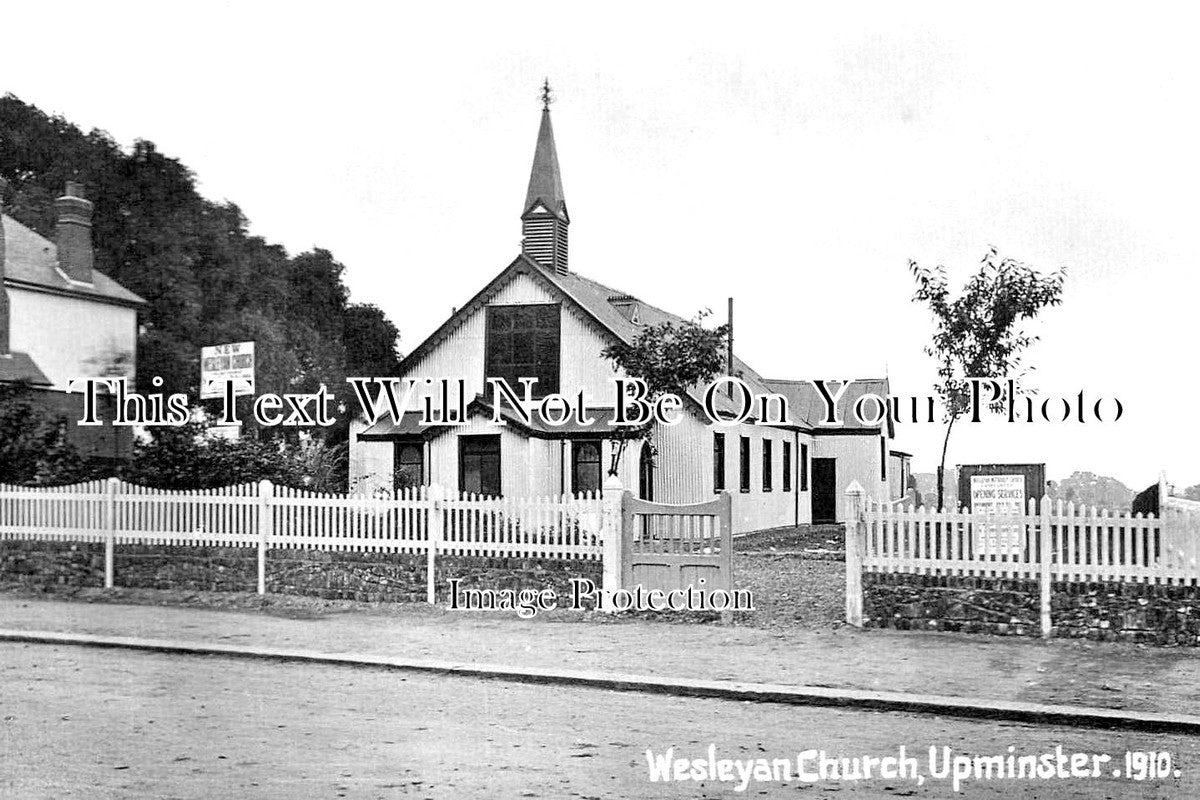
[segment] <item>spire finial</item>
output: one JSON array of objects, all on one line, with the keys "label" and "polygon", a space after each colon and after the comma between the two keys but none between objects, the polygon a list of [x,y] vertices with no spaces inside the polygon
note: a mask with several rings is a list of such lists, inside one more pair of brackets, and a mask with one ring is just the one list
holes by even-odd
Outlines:
[{"label": "spire finial", "polygon": [[547,76],[541,88],[541,100],[543,104],[543,109],[548,110],[550,105],[557,99],[554,97]]}]

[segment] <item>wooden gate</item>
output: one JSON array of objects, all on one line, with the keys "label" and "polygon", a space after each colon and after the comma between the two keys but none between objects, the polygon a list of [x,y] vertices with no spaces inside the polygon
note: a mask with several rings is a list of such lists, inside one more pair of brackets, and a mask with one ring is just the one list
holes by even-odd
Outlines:
[{"label": "wooden gate", "polygon": [[645,591],[685,589],[690,585],[697,591],[732,590],[732,551],[731,496],[726,492],[710,502],[685,505],[673,505],[640,500],[626,490],[622,500],[622,586],[628,590],[641,584]]}]

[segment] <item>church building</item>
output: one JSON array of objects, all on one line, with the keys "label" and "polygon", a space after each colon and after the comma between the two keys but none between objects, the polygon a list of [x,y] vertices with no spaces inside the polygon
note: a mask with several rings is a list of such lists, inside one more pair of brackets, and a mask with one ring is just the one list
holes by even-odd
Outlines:
[{"label": "church building", "polygon": [[[572,270],[568,255],[569,216],[553,132],[546,93],[527,192],[520,212],[522,251],[412,351],[402,362],[399,378],[466,378],[469,417],[466,425],[422,426],[416,413],[406,413],[397,425],[386,412],[373,426],[357,419],[351,430],[350,486],[358,492],[438,483],[446,489],[491,496],[555,496],[601,489],[616,445],[611,426],[614,366],[601,352],[612,342],[631,343],[645,327],[684,320],[635,296]],[[844,490],[855,480],[873,497],[883,500],[903,492],[903,475],[889,474],[907,468],[907,455],[891,449],[891,424],[863,425],[847,413],[839,426],[818,425],[824,405],[809,382],[765,379],[734,353],[730,373],[740,376],[754,394],[778,394],[788,398],[788,423],[715,425],[703,411],[701,386],[686,397],[682,423],[653,430],[653,448],[636,441],[625,449],[616,471],[624,486],[647,500],[676,504],[702,502],[721,492],[731,493],[735,532],[842,519]],[[528,424],[501,401],[497,411],[507,424],[493,425],[493,400],[485,382],[488,377],[504,378],[519,392],[518,377],[537,377],[535,400],[556,391],[572,397],[581,390],[590,398],[593,424],[583,425],[573,418],[560,428],[547,425],[535,414]],[[887,381],[854,381],[840,405],[848,410],[863,392],[887,397]],[[722,392],[717,411],[728,413],[733,403]]]}]

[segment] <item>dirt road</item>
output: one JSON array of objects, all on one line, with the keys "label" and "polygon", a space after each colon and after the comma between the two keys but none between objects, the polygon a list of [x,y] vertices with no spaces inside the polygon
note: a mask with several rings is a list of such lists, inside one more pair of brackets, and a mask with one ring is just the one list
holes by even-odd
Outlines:
[{"label": "dirt road", "polygon": [[[18,798],[392,798],[571,798],[824,796],[830,792],[872,796],[939,797],[1045,797],[1196,796],[1200,791],[1200,740],[1183,737],[995,724],[910,715],[816,709],[544,687],[349,668],[0,643],[0,796]],[[734,782],[650,782],[646,750],[706,761],[711,743],[718,759],[791,758],[805,748],[824,749],[831,755],[893,756],[903,744],[926,772],[928,746],[950,746],[956,754],[976,755],[1053,753],[1056,744],[1069,751],[1112,755],[1101,778],[967,781],[956,796],[950,783],[928,776],[923,786],[910,779],[804,783],[795,779],[756,783],[739,793]],[[1141,784],[1108,775],[1108,767],[1122,765],[1126,749],[1169,751],[1181,776]]]},{"label": "dirt road", "polygon": [[527,622],[510,613],[449,611],[420,604],[364,605],[273,595],[206,594],[199,601],[241,603],[237,611],[151,605],[163,601],[163,593],[146,592],[141,605],[37,600],[0,594],[0,627],[314,650],[323,653],[355,653],[546,669],[558,668],[945,695],[960,697],[1200,715],[1200,655],[1195,648],[1157,648],[1119,643],[978,636],[851,629],[773,632],[737,626],[662,623],[644,620],[559,622],[541,616]]}]

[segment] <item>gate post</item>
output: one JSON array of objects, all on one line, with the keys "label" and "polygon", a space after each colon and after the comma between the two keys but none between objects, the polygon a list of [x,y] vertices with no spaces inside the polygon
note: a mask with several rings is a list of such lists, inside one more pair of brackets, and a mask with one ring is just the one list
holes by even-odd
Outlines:
[{"label": "gate post", "polygon": [[1052,583],[1051,567],[1052,549],[1051,516],[1051,502],[1048,495],[1044,495],[1040,500],[1041,534],[1039,544],[1040,622],[1042,638],[1049,638],[1052,630],[1051,607]]},{"label": "gate post", "polygon": [[270,504],[274,494],[272,481],[264,479],[258,483],[258,516],[257,520],[259,537],[257,559],[257,594],[265,595],[265,565],[266,551],[270,536],[273,530],[273,510]]},{"label": "gate post", "polygon": [[110,477],[105,484],[103,519],[105,535],[105,588],[110,589],[114,587],[114,546],[116,522],[115,517],[115,496],[119,480],[115,477]]},{"label": "gate post", "polygon": [[855,479],[847,488],[845,494],[845,556],[846,578],[846,623],[860,628],[863,623],[862,554],[861,543],[863,539],[865,490]]},{"label": "gate post", "polygon": [[444,538],[444,511],[443,502],[445,493],[441,485],[435,483],[428,487],[427,496],[429,503],[429,524],[427,534],[427,604],[436,606],[436,558],[438,547]]},{"label": "gate post", "polygon": [[[624,539],[630,532],[623,530],[623,519],[622,504],[625,493],[623,485],[618,476],[610,475],[605,479],[602,495],[601,523],[602,551],[602,591],[605,597],[609,597],[621,588],[623,567],[622,560]],[[604,609],[611,611],[611,604],[605,602]]]}]

